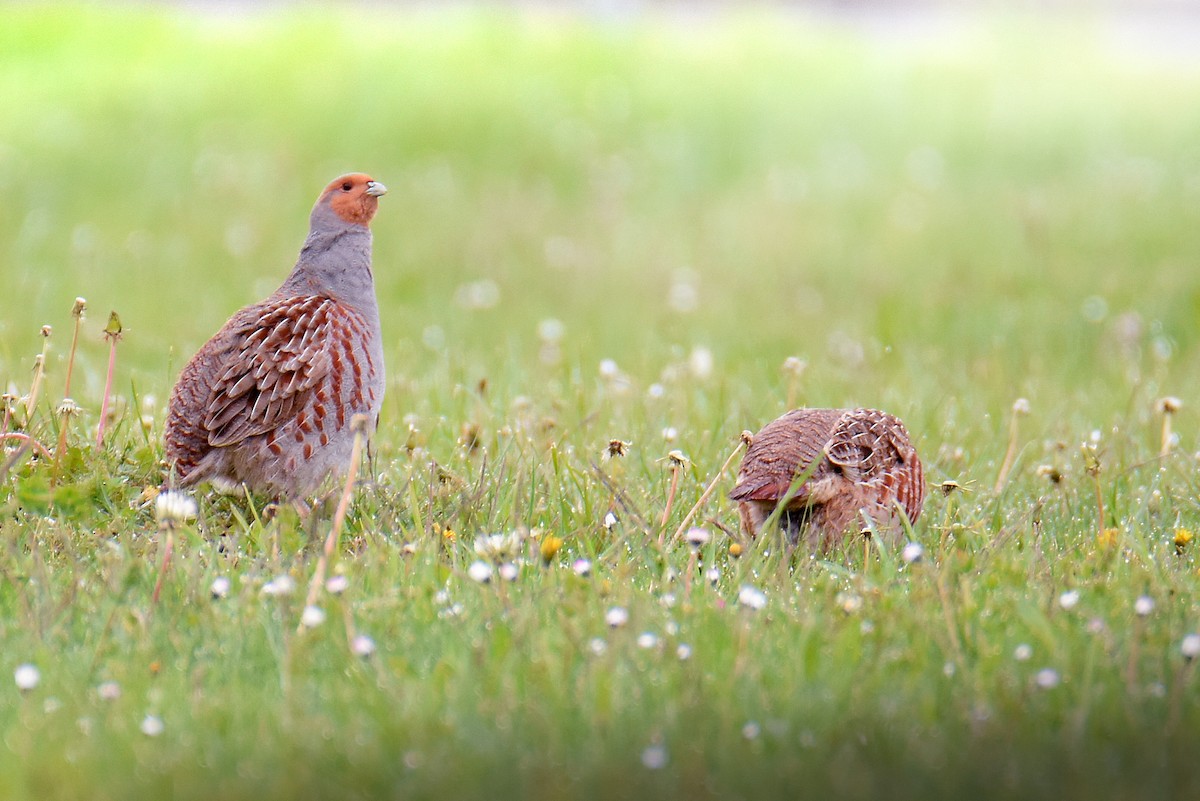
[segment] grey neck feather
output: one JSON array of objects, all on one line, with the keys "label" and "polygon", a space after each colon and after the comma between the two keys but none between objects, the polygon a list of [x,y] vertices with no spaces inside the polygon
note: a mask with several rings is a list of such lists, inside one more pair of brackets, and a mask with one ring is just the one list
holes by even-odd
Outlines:
[{"label": "grey neck feather", "polygon": [[368,228],[339,221],[334,225],[320,213],[324,209],[315,209],[313,215],[312,226],[294,268],[276,294],[281,295],[295,295],[312,294],[330,296],[348,305],[371,318],[378,318],[378,309],[374,287],[371,261],[372,249],[372,234]]}]

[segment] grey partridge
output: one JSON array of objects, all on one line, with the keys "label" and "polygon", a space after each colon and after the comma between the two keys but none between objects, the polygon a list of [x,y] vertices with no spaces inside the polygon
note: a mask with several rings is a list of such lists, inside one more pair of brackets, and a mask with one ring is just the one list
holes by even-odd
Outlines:
[{"label": "grey partridge", "polygon": [[743,531],[755,536],[794,483],[798,484],[778,519],[794,544],[802,541],[815,551],[827,551],[840,545],[847,533],[862,531],[868,518],[895,545],[901,532],[899,506],[911,522],[916,521],[924,504],[925,488],[922,464],[900,419],[877,409],[799,409],[788,412],[753,435],[729,498],[738,502]]},{"label": "grey partridge", "polygon": [[315,492],[327,477],[347,471],[355,435],[350,422],[357,413],[365,416],[373,432],[384,395],[385,377],[378,307],[373,280],[371,223],[386,187],[363,173],[341,176],[326,187],[311,212],[309,233],[291,274],[269,298],[236,312],[184,367],[170,397],[165,433],[165,455],[179,485],[188,486],[208,480],[219,486],[244,486],[279,499],[301,500]]}]

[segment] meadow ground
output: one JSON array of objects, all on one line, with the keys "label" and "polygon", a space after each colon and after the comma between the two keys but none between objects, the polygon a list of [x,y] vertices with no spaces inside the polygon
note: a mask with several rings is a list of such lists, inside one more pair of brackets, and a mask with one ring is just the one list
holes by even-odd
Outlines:
[{"label": "meadow ground", "polygon": [[[322,798],[1200,797],[1198,682],[1187,636],[1200,630],[1198,455],[1200,269],[1200,65],[1115,48],[1095,20],[977,19],[938,37],[888,38],[776,12],[580,18],[543,11],[306,11],[282,16],[15,6],[0,10],[0,382],[17,397],[31,392],[35,355],[49,348],[34,411],[17,403],[6,432],[32,436],[51,458],[8,436],[0,492],[0,633],[6,689],[0,688],[0,795],[7,799]],[[381,429],[343,533],[334,586],[298,626],[330,516],[261,518],[262,500],[198,495],[198,518],[176,532],[173,564],[154,603],[165,538],[153,515],[165,397],[181,362],[239,306],[267,295],[292,265],[316,191],[344,170],[367,170],[391,187],[376,222],[376,268],[390,380]],[[743,431],[799,405],[880,406],[905,419],[927,464],[932,496],[912,533],[922,560],[859,543],[825,559],[787,555],[776,537],[739,541],[724,463]],[[477,537],[517,533],[516,580],[473,581]],[[122,316],[111,419],[102,448],[94,445],[109,351],[101,331],[111,308]],[[79,413],[60,417],[77,295],[88,299],[69,390]],[[718,489],[696,512],[711,539],[696,550],[673,535],[713,479]],[[1180,399],[1165,443],[1160,399]],[[610,440],[630,443],[625,456],[605,459]]]}]

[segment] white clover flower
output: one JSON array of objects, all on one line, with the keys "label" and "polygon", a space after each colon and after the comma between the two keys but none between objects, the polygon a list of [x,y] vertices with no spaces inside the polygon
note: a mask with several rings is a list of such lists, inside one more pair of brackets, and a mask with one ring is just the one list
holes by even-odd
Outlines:
[{"label": "white clover flower", "polygon": [[577,576],[585,578],[591,575],[592,569],[592,564],[589,559],[580,558],[575,560],[572,565],[572,569]]},{"label": "white clover flower", "polygon": [[1200,655],[1200,634],[1191,633],[1185,636],[1182,641],[1180,648],[1183,656],[1190,661]]},{"label": "white clover flower", "polygon": [[716,586],[720,579],[720,570],[716,567],[711,567],[705,571],[705,577],[708,582],[714,586]]},{"label": "white clover flower", "polygon": [[676,656],[681,661],[686,661],[692,657],[692,647],[687,644],[679,644],[676,650]]},{"label": "white clover flower", "polygon": [[215,578],[210,586],[210,595],[214,600],[226,598],[230,592],[231,586],[231,582],[229,578],[224,576],[220,576]]},{"label": "white clover flower", "polygon": [[289,595],[295,590],[295,582],[290,575],[282,574],[264,584],[261,590],[262,594],[274,597],[281,597]]},{"label": "white clover flower", "polygon": [[140,725],[141,732],[148,737],[157,737],[163,733],[165,726],[163,720],[159,717],[151,714],[147,714],[142,721]]},{"label": "white clover flower", "polygon": [[341,595],[349,588],[349,578],[343,574],[338,574],[328,578],[325,584],[326,591],[334,595]]},{"label": "white clover flower", "polygon": [[176,526],[181,525],[194,518],[197,514],[197,505],[194,499],[187,493],[171,490],[167,490],[159,493],[155,501],[156,518],[161,526]]},{"label": "white clover flower", "polygon": [[761,610],[767,605],[767,596],[763,591],[751,585],[744,585],[739,589],[738,600],[738,604],[756,611]]},{"label": "white clover flower", "polygon": [[1063,592],[1059,597],[1058,601],[1062,609],[1069,611],[1076,607],[1080,598],[1080,593],[1076,590],[1069,590]]},{"label": "white clover flower", "polygon": [[658,636],[651,632],[644,632],[637,637],[637,646],[643,649],[650,649],[655,648],[658,644]]},{"label": "white clover flower", "polygon": [[497,572],[500,577],[505,580],[511,582],[516,580],[519,575],[519,568],[514,562],[504,562],[498,567]]},{"label": "white clover flower", "polygon": [[25,692],[35,689],[40,683],[41,676],[38,668],[29,662],[18,666],[14,672],[14,680],[17,687],[20,691]]},{"label": "white clover flower", "polygon": [[668,762],[668,757],[667,752],[664,746],[660,744],[652,744],[643,750],[641,758],[642,763],[647,769],[656,770],[664,768]]},{"label": "white clover flower", "polygon": [[901,554],[902,560],[907,564],[913,564],[922,560],[924,553],[923,547],[920,543],[914,542],[909,542],[903,548]]},{"label": "white clover flower", "polygon": [[623,607],[616,606],[609,609],[605,616],[606,624],[611,628],[619,628],[625,625],[629,619],[629,612]]},{"label": "white clover flower", "polygon": [[475,560],[468,568],[468,575],[471,580],[480,583],[487,583],[491,580],[493,569],[491,565],[483,561]]},{"label": "white clover flower", "polygon": [[1061,680],[1058,672],[1051,668],[1044,668],[1035,675],[1035,681],[1038,686],[1043,689],[1052,689],[1058,686]]},{"label": "white clover flower", "polygon": [[301,618],[301,624],[306,628],[316,628],[325,622],[327,616],[324,610],[314,605],[309,605],[303,610]]},{"label": "white clover flower", "polygon": [[97,694],[100,699],[106,701],[114,701],[120,698],[122,693],[122,689],[116,681],[106,681],[97,686]]},{"label": "white clover flower", "polygon": [[589,641],[589,649],[593,655],[600,656],[604,654],[607,650],[607,644],[604,639],[597,637]]},{"label": "white clover flower", "polygon": [[376,650],[376,645],[373,639],[367,635],[359,634],[352,639],[350,646],[351,653],[359,657],[366,658],[372,656]]},{"label": "white clover flower", "polygon": [[606,530],[611,530],[618,524],[619,520],[613,511],[608,511],[604,516],[602,525]]},{"label": "white clover flower", "polygon": [[687,531],[685,536],[688,543],[694,548],[699,548],[707,544],[711,540],[711,535],[708,530],[702,527],[690,527]]},{"label": "white clover flower", "polygon": [[1032,647],[1028,644],[1022,643],[1016,646],[1013,655],[1015,660],[1022,662],[1028,661],[1032,657],[1033,651]]},{"label": "white clover flower", "polygon": [[1135,614],[1141,617],[1146,617],[1155,609],[1155,602],[1153,598],[1147,595],[1143,595],[1136,599],[1134,606]]}]

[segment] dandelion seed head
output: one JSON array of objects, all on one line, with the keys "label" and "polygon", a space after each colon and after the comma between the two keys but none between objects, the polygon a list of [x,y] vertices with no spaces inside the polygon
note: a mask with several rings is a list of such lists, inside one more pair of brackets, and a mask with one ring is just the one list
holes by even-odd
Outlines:
[{"label": "dandelion seed head", "polygon": [[165,728],[165,724],[161,718],[151,714],[147,714],[143,719],[140,725],[140,729],[143,734],[148,737],[156,737],[162,734]]},{"label": "dandelion seed head", "polygon": [[197,513],[197,503],[189,494],[173,490],[167,490],[159,493],[155,501],[156,518],[161,526],[174,526],[181,525],[194,518]]},{"label": "dandelion seed head", "polygon": [[1180,647],[1183,656],[1190,661],[1200,655],[1200,634],[1192,633],[1185,636],[1182,641]]},{"label": "dandelion seed head", "polygon": [[751,585],[744,585],[739,589],[738,600],[738,604],[755,611],[762,610],[767,605],[767,596],[763,591]]},{"label": "dandelion seed head", "polygon": [[901,551],[901,558],[907,564],[913,564],[922,560],[924,553],[923,547],[920,543],[914,542],[908,542]]},{"label": "dandelion seed head", "polygon": [[326,614],[323,609],[314,605],[308,605],[303,611],[301,617],[301,624],[306,628],[315,628],[323,624],[326,619]]},{"label": "dandelion seed head", "polygon": [[478,583],[487,583],[491,580],[493,569],[489,563],[479,560],[475,560],[468,568],[468,577],[472,580]]},{"label": "dandelion seed head", "polygon": [[1043,689],[1054,689],[1060,684],[1061,680],[1059,673],[1055,670],[1051,668],[1045,668],[1038,671],[1035,677],[1035,682],[1037,686]]},{"label": "dandelion seed head", "polygon": [[262,594],[274,597],[280,597],[287,596],[293,593],[295,589],[295,582],[290,575],[282,574],[264,584],[261,590]]},{"label": "dandelion seed head", "polygon": [[25,692],[35,689],[40,683],[41,675],[39,669],[31,663],[25,663],[18,666],[14,672],[14,681],[17,687],[20,691]]},{"label": "dandelion seed head", "polygon": [[605,621],[610,628],[619,628],[625,626],[629,619],[629,612],[623,607],[616,606],[609,609],[605,616]]},{"label": "dandelion seed head", "polygon": [[1183,402],[1177,397],[1171,396],[1167,396],[1158,400],[1156,406],[1159,412],[1165,414],[1172,414],[1177,412],[1182,408]]},{"label": "dandelion seed head", "polygon": [[614,380],[620,376],[620,370],[615,360],[608,358],[604,358],[599,364],[599,373],[601,377],[607,380]]},{"label": "dandelion seed head", "polygon": [[366,658],[372,656],[376,650],[376,645],[374,641],[370,636],[362,634],[358,634],[351,640],[350,647],[351,653],[361,658]]}]

